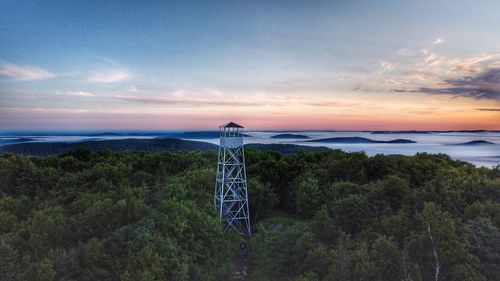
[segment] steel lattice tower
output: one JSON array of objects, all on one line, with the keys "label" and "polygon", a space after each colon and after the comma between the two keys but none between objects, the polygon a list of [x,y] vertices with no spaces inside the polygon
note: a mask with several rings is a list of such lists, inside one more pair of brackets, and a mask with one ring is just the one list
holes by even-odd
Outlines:
[{"label": "steel lattice tower", "polygon": [[244,153],[243,134],[243,127],[235,123],[231,122],[224,125],[220,126],[220,141],[218,161],[215,189],[214,202],[220,220],[224,222],[226,231],[230,227],[234,228],[239,234],[251,236],[251,231],[247,187]]}]

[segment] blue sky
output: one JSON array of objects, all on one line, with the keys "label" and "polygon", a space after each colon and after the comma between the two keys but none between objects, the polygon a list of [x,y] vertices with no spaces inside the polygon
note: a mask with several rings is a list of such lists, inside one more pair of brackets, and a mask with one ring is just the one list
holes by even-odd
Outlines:
[{"label": "blue sky", "polygon": [[[500,1],[267,1],[195,2],[190,3],[159,1],[0,1],[0,128],[67,128],[71,129],[116,128],[141,129],[209,128],[228,119],[240,120],[255,128],[316,128],[307,124],[315,123],[323,129],[393,129],[402,127],[419,128],[499,128],[500,75],[495,73],[500,64]],[[431,122],[438,116],[442,122]]]}]

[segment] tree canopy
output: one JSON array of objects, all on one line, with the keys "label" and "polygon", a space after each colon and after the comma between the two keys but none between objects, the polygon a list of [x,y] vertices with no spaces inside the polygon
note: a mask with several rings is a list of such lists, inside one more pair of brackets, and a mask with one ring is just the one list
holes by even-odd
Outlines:
[{"label": "tree canopy", "polygon": [[[500,274],[500,168],[477,168],[470,164],[452,160],[446,155],[418,154],[412,157],[376,155],[370,158],[363,153],[349,153],[337,150],[287,154],[247,149],[246,154],[250,204],[254,235],[249,243],[249,280],[499,280]],[[0,156],[0,280],[230,280],[241,237],[230,231],[225,232],[214,211],[212,200],[217,156],[215,152],[112,152],[108,150],[93,151],[78,149],[57,156],[39,157],[19,156],[7,153]]]}]

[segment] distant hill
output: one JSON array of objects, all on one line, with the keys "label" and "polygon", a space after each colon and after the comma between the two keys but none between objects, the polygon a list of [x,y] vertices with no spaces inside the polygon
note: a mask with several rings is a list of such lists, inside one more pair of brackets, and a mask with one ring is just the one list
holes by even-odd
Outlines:
[{"label": "distant hill", "polygon": [[499,132],[496,130],[453,130],[451,131],[444,131],[447,132],[454,132],[471,133],[478,133],[495,132]]},{"label": "distant hill", "polygon": [[273,139],[309,139],[309,137],[304,135],[294,134],[280,134],[270,137]]},{"label": "distant hill", "polygon": [[177,139],[123,139],[121,140],[87,141],[70,143],[58,142],[35,142],[7,145],[0,148],[0,152],[10,152],[15,154],[43,156],[59,154],[82,147],[88,148],[93,151],[98,151],[104,149],[109,149],[115,152],[126,151],[139,151],[158,152],[167,151],[190,150],[198,150],[202,151],[217,150],[218,146],[210,143],[183,140]]},{"label": "distant hill", "polygon": [[397,143],[401,144],[410,143],[416,143],[416,141],[405,139],[393,139],[395,140],[385,141],[378,141],[376,142],[383,143]]},{"label": "distant hill", "polygon": [[408,131],[372,131],[371,134],[421,134],[442,133],[485,133],[492,132],[494,133],[499,131],[497,130],[458,130],[438,131],[424,131],[410,130]]},{"label": "distant hill", "polygon": [[273,151],[283,153],[285,154],[296,153],[300,151],[308,152],[323,151],[330,150],[329,148],[325,147],[320,147],[306,146],[290,144],[264,144],[252,143],[254,144],[249,144],[245,145],[245,148],[249,148],[254,149],[265,151]]},{"label": "distant hill", "polygon": [[396,139],[388,141],[381,141],[360,137],[336,137],[332,138],[328,138],[311,140],[308,142],[312,142],[333,143],[350,143],[354,144],[363,143],[410,143],[416,143],[417,142],[411,140],[405,139]]},{"label": "distant hill", "polygon": [[[157,137],[157,139],[168,138],[192,139],[212,139],[219,138],[220,136],[220,132],[218,131],[185,131],[187,132],[173,133],[167,133],[160,137]],[[244,134],[243,135],[243,136],[248,137],[248,135]]]},{"label": "distant hill", "polygon": [[[214,144],[204,142],[183,140],[172,138],[164,139],[126,139],[116,140],[88,141],[68,143],[64,142],[35,142],[6,145],[0,147],[0,153],[8,152],[21,155],[28,155],[41,156],[56,155],[80,148],[87,148],[94,152],[104,149],[109,149],[114,152],[131,151],[163,152],[166,151],[179,151],[183,150],[192,151],[216,151],[219,147]],[[329,150],[325,147],[312,147],[289,144],[247,144],[244,148],[251,148],[266,151],[274,151],[284,153],[295,153],[301,151],[314,151]]]},{"label": "distant hill", "polygon": [[5,138],[0,138],[0,145],[5,145],[18,143],[29,142],[37,140],[36,138],[27,137],[23,137],[15,138],[7,137]]},{"label": "distant hill", "polygon": [[409,131],[374,131],[370,133],[373,134],[428,134],[432,132],[427,131],[421,131],[411,130]]},{"label": "distant hill", "polygon": [[218,131],[191,131],[193,132],[188,132],[174,133],[169,135],[168,138],[183,138],[202,139],[208,139],[219,138],[220,136],[220,132]]},{"label": "distant hill", "polygon": [[465,145],[469,146],[484,145],[494,145],[494,143],[488,141],[482,140],[473,140],[475,141],[471,141],[463,143],[455,144],[458,145]]}]

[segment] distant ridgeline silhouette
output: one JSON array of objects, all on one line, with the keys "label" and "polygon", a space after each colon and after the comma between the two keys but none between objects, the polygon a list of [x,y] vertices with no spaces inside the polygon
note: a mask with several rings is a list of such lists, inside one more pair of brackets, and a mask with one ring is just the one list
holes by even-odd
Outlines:
[{"label": "distant ridgeline silhouette", "polygon": [[[78,142],[30,142],[0,146],[0,153],[10,152],[14,154],[40,156],[57,155],[80,148],[85,148],[95,152],[106,149],[116,152],[131,151],[141,151],[159,153],[167,151],[218,151],[218,146],[214,144],[203,142],[169,138],[163,139],[132,139],[110,140],[98,140]],[[325,147],[315,147],[290,144],[260,144],[245,144],[246,149],[254,149],[266,151],[274,151],[282,153],[296,153],[300,151],[319,151],[330,150]]]},{"label": "distant ridgeline silhouette", "polygon": [[333,143],[394,143],[404,144],[407,143],[415,143],[417,142],[411,140],[405,139],[397,139],[386,141],[373,140],[371,139],[360,137],[335,137],[333,138],[326,138],[320,139],[310,140],[307,142],[312,142]]}]

